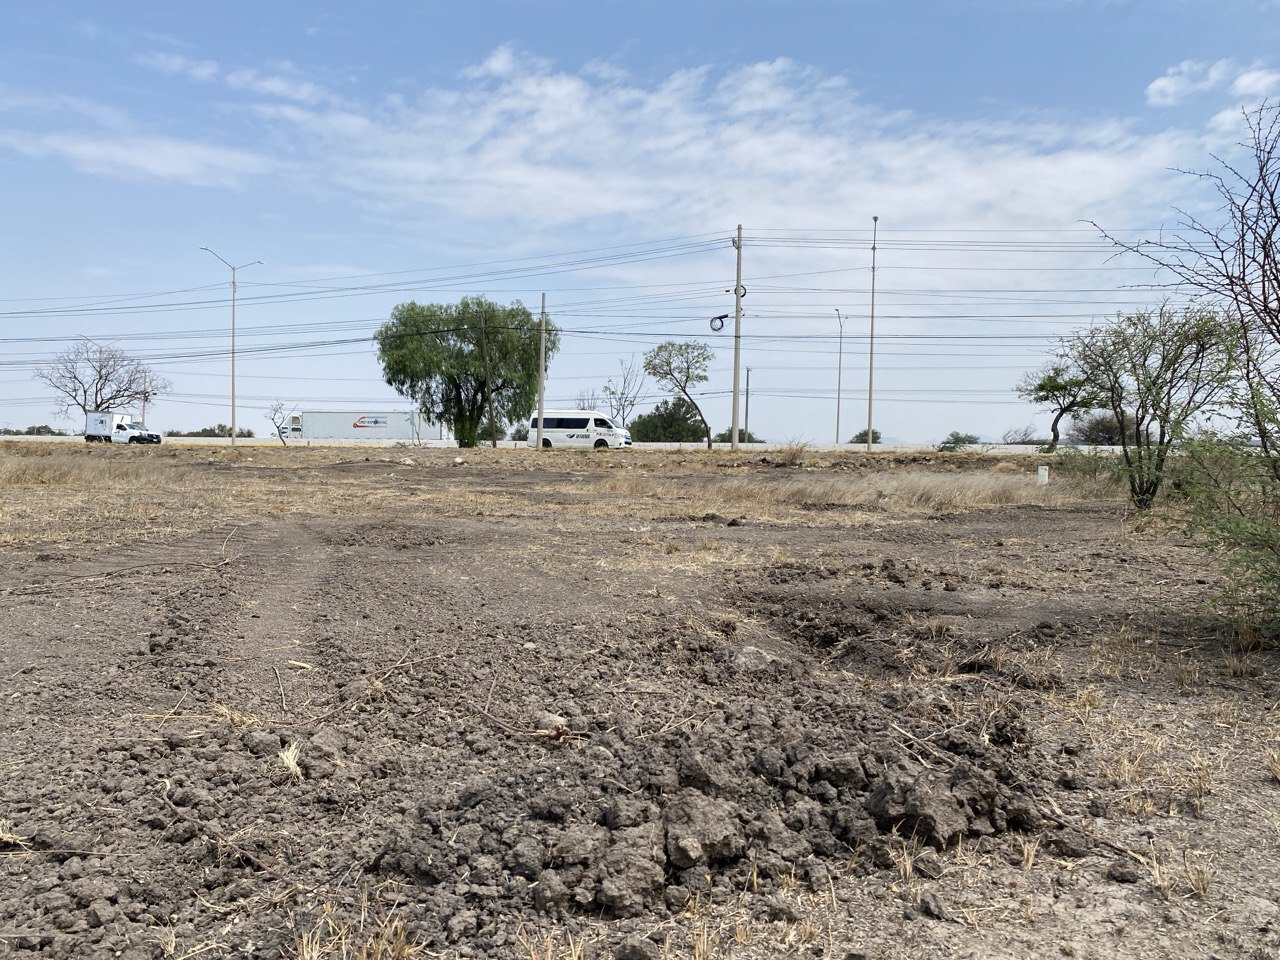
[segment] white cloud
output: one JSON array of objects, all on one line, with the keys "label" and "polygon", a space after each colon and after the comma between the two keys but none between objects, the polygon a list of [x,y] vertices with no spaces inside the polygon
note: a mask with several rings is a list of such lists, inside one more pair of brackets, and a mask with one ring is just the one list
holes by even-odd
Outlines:
[{"label": "white cloud", "polygon": [[1230,78],[1234,68],[1230,60],[1223,59],[1212,63],[1185,59],[1146,87],[1147,103],[1158,106],[1171,106],[1179,104],[1192,94],[1207,91],[1223,86]]},{"label": "white cloud", "polygon": [[462,71],[463,78],[476,79],[486,77],[502,77],[509,76],[516,68],[516,54],[514,48],[509,44],[503,44],[497,48],[480,64],[469,67]]},{"label": "white cloud", "polygon": [[139,56],[135,60],[141,65],[171,76],[181,76],[199,84],[220,80],[230,89],[273,98],[315,104],[331,99],[331,94],[325,87],[301,78],[295,66],[287,60],[273,65],[274,72],[268,73],[249,68],[224,71],[215,60],[195,60],[181,55],[164,52],[157,52]]},{"label": "white cloud", "polygon": [[169,75],[180,75],[196,82],[209,82],[217,79],[220,73],[218,64],[211,60],[195,60],[181,55],[164,52],[158,52],[141,55],[136,58],[139,64]]},{"label": "white cloud", "polygon": [[1271,97],[1280,96],[1280,71],[1258,67],[1254,67],[1243,72],[1237,76],[1232,85],[1232,93],[1237,96],[1261,100]]},{"label": "white cloud", "polygon": [[211,187],[240,188],[250,177],[264,175],[274,167],[274,162],[249,151],[160,136],[143,137],[106,134],[46,133],[0,129],[0,146],[26,156],[38,158],[61,157],[83,171],[129,179],[155,179]]}]

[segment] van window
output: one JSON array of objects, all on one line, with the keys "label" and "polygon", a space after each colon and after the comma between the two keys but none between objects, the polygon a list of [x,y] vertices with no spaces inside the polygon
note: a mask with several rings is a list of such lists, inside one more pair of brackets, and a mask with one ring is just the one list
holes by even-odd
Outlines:
[{"label": "van window", "polygon": [[607,419],[599,417],[595,417],[594,420],[594,426],[598,428],[603,428],[608,429],[612,428],[612,424]]},{"label": "van window", "polygon": [[588,428],[589,418],[585,417],[566,417],[560,419],[560,429],[571,429],[575,430]]}]

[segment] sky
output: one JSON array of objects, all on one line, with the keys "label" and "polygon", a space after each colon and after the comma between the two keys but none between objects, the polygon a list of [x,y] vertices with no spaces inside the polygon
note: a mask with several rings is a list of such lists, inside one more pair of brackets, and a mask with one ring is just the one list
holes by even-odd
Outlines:
[{"label": "sky", "polygon": [[[844,441],[867,422],[873,216],[876,221],[873,419],[886,442],[930,443],[955,430],[997,441],[1008,429],[1048,420],[1012,393],[1019,376],[1050,358],[1060,336],[1121,311],[1153,307],[1169,294],[1163,277],[1115,248],[1093,224],[1130,241],[1176,227],[1180,210],[1213,218],[1214,200],[1188,171],[1208,169],[1242,137],[1241,111],[1280,97],[1280,0],[740,0],[383,2],[141,3],[49,1],[0,9],[0,427],[56,422],[54,398],[32,372],[79,337],[112,344],[145,360],[174,385],[147,410],[152,429],[192,429],[230,420],[230,271],[201,246],[239,266],[237,308],[237,425],[267,433],[266,408],[378,412],[407,406],[383,381],[370,335],[401,301],[450,302],[471,294],[537,309],[543,292],[563,345],[549,366],[548,406],[572,406],[662,340],[705,340],[717,353],[699,397],[715,430],[730,424],[734,322],[714,334],[709,319],[733,311],[736,226],[743,225],[742,383],[750,367],[749,429],[768,440]],[[649,383],[638,413],[665,396]]]}]

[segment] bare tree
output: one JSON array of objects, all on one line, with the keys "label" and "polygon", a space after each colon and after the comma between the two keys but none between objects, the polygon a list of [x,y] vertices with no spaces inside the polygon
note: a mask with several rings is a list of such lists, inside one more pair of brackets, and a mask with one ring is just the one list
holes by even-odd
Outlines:
[{"label": "bare tree", "polygon": [[277,401],[268,408],[265,416],[272,424],[282,445],[288,446],[282,429],[296,409],[286,412],[285,405],[282,401]]},{"label": "bare tree", "polygon": [[1248,138],[1239,145],[1245,151],[1242,159],[1234,163],[1217,156],[1218,170],[1191,174],[1212,186],[1222,204],[1215,224],[1178,209],[1180,221],[1173,232],[1156,240],[1132,242],[1099,230],[1113,243],[1172,273],[1183,285],[1212,301],[1232,324],[1240,356],[1242,385],[1236,404],[1242,420],[1260,444],[1275,481],[1280,479],[1280,224],[1280,105],[1266,104],[1243,114]]},{"label": "bare tree", "polygon": [[93,411],[112,410],[143,404],[171,390],[172,383],[113,345],[103,345],[84,338],[35,371],[34,378],[45,383],[58,394],[58,412],[67,417],[74,411],[86,414]]},{"label": "bare tree", "polygon": [[634,357],[630,357],[620,362],[621,371],[617,380],[610,378],[602,389],[609,408],[610,416],[624,426],[639,400],[646,380],[643,364]]},{"label": "bare tree", "polygon": [[599,410],[603,405],[601,398],[596,392],[594,388],[587,390],[583,390],[578,393],[576,401],[579,409],[584,410]]},{"label": "bare tree", "polygon": [[[1034,445],[1040,443],[1034,425],[1029,424],[1024,426],[1011,428],[1005,431],[1002,437],[1002,443],[1009,445]],[[852,442],[857,442],[856,437]]]},{"label": "bare tree", "polygon": [[691,405],[702,423],[708,449],[712,449],[712,434],[705,416],[690,392],[692,386],[709,381],[708,367],[715,354],[709,345],[696,341],[667,341],[660,344],[647,353],[644,358],[644,369],[647,374],[676,392]]}]

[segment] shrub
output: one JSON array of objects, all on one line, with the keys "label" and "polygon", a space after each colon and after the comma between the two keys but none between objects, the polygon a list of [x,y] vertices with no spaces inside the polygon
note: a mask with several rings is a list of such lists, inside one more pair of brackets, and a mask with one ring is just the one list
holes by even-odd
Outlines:
[{"label": "shrub", "polygon": [[947,437],[937,444],[935,449],[940,452],[956,452],[961,450],[965,447],[979,443],[981,439],[976,435],[952,431]]}]

